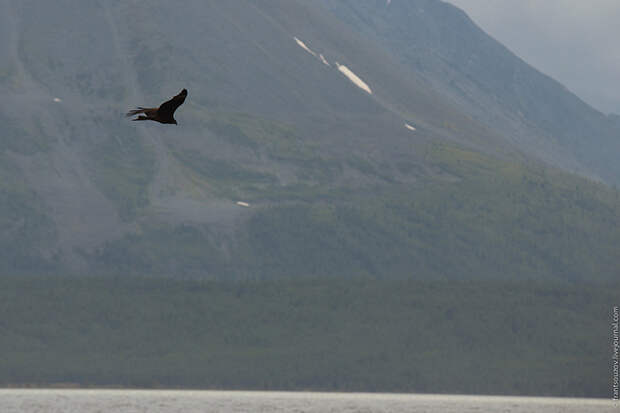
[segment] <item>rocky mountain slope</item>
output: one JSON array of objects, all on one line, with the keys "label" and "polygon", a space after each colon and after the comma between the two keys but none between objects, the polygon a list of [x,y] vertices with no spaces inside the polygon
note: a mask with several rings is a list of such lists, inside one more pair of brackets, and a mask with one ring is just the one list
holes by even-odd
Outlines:
[{"label": "rocky mountain slope", "polygon": [[[521,276],[610,278],[618,263],[612,251],[620,237],[617,193],[604,185],[561,171],[558,167],[615,183],[620,177],[613,160],[618,154],[618,124],[587,107],[552,80],[530,68],[481,32],[459,10],[435,0],[338,2],[270,1],[188,1],[180,5],[158,1],[147,7],[137,2],[97,1],[49,3],[4,0],[0,4],[0,27],[3,37],[0,64],[0,119],[5,127],[0,140],[1,271],[6,272],[140,273],[182,277],[251,278],[291,275],[358,275],[409,277]],[[190,97],[177,114],[178,126],[128,122],[122,114],[134,105],[155,105],[186,87]]]},{"label": "rocky mountain slope", "polygon": [[341,21],[383,47],[398,61],[431,84],[433,88],[457,104],[459,108],[495,131],[529,155],[566,169],[618,184],[620,177],[620,169],[616,156],[620,148],[620,129],[613,121],[613,115],[607,116],[590,107],[559,83],[534,69],[476,26],[463,11],[445,2],[429,0],[384,2],[380,0],[346,0],[334,2],[322,1]]}]

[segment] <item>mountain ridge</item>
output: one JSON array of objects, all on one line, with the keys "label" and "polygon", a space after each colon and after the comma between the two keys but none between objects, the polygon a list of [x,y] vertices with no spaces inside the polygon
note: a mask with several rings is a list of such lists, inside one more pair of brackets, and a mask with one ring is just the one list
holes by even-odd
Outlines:
[{"label": "mountain ridge", "polygon": [[[476,119],[498,132],[527,153],[559,167],[617,184],[619,171],[613,155],[620,149],[620,129],[612,124],[610,118],[592,108],[558,82],[533,68],[483,31],[461,10],[447,2],[420,0],[411,2],[395,1],[388,4],[373,0],[354,2],[346,0],[339,2],[323,2],[343,21],[386,47],[405,64],[413,68],[439,91]],[[613,149],[606,153],[595,149],[600,145]],[[585,143],[595,139],[589,146]]]}]

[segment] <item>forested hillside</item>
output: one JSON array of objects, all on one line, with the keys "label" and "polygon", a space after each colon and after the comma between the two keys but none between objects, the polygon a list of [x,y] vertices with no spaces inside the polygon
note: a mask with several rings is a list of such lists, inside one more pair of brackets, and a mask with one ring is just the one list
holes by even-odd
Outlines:
[{"label": "forested hillside", "polygon": [[539,282],[463,282],[312,279],[251,282],[216,282],[129,278],[35,278],[13,277],[0,279],[0,308],[5,316],[0,321],[0,363],[0,385],[56,385],[215,388],[417,392],[608,397],[610,370],[609,323],[618,285],[591,285]]}]

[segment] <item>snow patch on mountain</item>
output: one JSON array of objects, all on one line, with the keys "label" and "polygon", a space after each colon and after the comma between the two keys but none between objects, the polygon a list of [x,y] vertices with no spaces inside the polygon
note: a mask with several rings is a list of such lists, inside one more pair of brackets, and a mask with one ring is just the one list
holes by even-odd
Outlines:
[{"label": "snow patch on mountain", "polygon": [[344,74],[350,81],[363,90],[370,94],[373,93],[370,87],[359,77],[345,65],[341,65],[337,62],[335,62],[336,66],[340,72]]},{"label": "snow patch on mountain", "polygon": [[299,46],[315,57],[318,57],[316,53],[309,48],[305,43],[296,37],[294,37],[294,39]]},{"label": "snow patch on mountain", "polygon": [[[363,90],[370,94],[373,93],[370,87],[358,76],[345,65],[341,65],[337,62],[335,62],[337,69],[347,77],[350,81]],[[308,47],[303,41],[296,37],[292,37],[295,41],[300,47],[313,56],[318,59],[324,64],[331,67],[330,63],[326,59],[323,54],[318,54]]]},{"label": "snow patch on mountain", "polygon": [[323,54],[318,54],[309,48],[303,41],[296,37],[293,37],[297,44],[303,49],[318,59],[324,64],[331,67],[330,63],[327,61]]}]

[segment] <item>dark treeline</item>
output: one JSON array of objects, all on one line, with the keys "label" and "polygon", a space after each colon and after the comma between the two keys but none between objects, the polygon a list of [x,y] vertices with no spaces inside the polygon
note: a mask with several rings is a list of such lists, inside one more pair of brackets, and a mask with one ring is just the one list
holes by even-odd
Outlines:
[{"label": "dark treeline", "polygon": [[131,278],[2,277],[0,283],[0,385],[43,385],[76,383],[85,386],[109,386],[419,392],[591,396],[608,397],[610,385],[610,313],[619,285],[560,284],[555,282],[479,281],[468,282],[353,279],[318,279],[226,282]]}]

